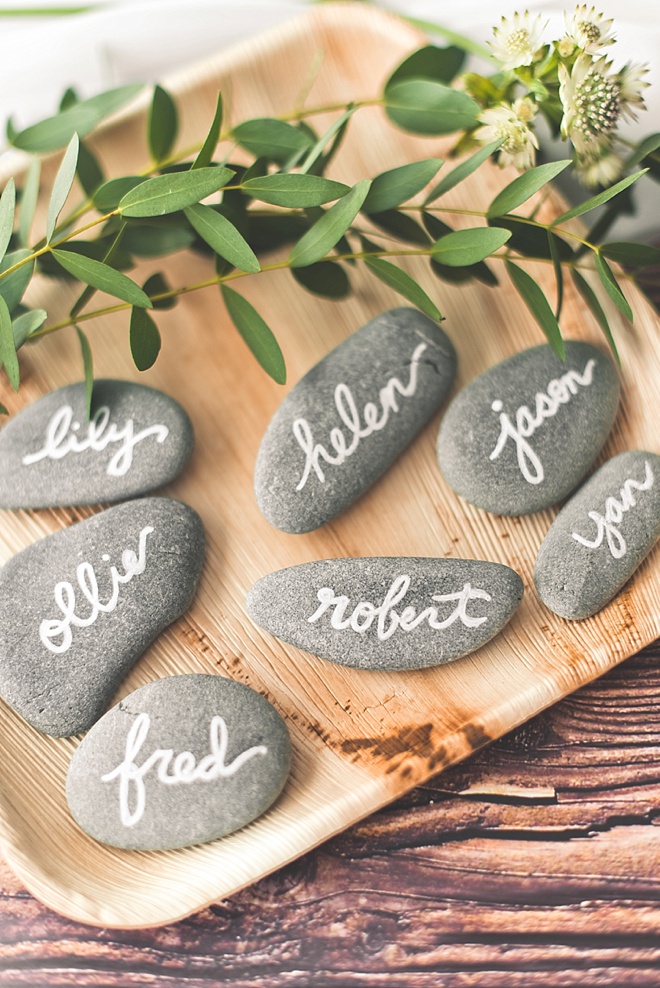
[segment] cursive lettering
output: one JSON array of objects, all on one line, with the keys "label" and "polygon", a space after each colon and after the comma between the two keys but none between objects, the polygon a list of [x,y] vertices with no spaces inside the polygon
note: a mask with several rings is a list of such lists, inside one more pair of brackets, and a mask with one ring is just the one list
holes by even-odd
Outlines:
[{"label": "cursive lettering", "polygon": [[376,632],[380,641],[388,640],[399,628],[404,632],[410,632],[426,621],[433,630],[444,630],[459,620],[467,628],[476,628],[488,620],[486,616],[476,617],[467,614],[467,605],[471,600],[480,599],[488,601],[492,599],[488,593],[467,583],[458,592],[432,595],[431,599],[439,603],[456,602],[456,606],[447,618],[439,620],[437,607],[429,606],[418,613],[414,607],[407,605],[398,613],[393,607],[402,601],[410,588],[411,578],[406,573],[396,577],[386,593],[382,603],[378,606],[368,601],[360,601],[347,616],[347,611],[350,606],[349,597],[342,595],[336,595],[334,589],[329,587],[321,588],[316,594],[321,606],[307,619],[309,623],[314,623],[331,608],[330,624],[336,630],[351,630],[358,634],[364,634],[376,619]]},{"label": "cursive lettering", "polygon": [[637,504],[633,491],[645,491],[651,488],[654,482],[654,476],[649,462],[645,460],[645,475],[644,480],[640,482],[630,478],[625,481],[620,491],[620,501],[610,495],[605,502],[605,515],[595,511],[588,512],[588,516],[595,523],[597,530],[595,538],[592,542],[575,532],[572,533],[572,538],[582,545],[588,548],[599,548],[605,537],[610,552],[613,558],[618,559],[625,555],[627,547],[624,537],[616,526],[620,524],[624,514]]},{"label": "cursive lettering", "polygon": [[512,439],[516,446],[518,466],[525,480],[530,484],[536,485],[541,483],[544,479],[543,465],[527,439],[542,425],[544,420],[554,416],[561,405],[569,402],[572,395],[578,394],[578,386],[587,387],[592,383],[595,360],[590,358],[581,374],[574,370],[569,371],[560,378],[551,380],[547,387],[547,393],[537,393],[535,397],[535,408],[534,413],[525,405],[520,406],[516,412],[514,425],[508,415],[503,411],[503,402],[497,398],[491,405],[492,410],[499,414],[501,431],[495,447],[488,458],[493,461],[499,457],[508,440]]},{"label": "cursive lettering", "polygon": [[226,764],[228,741],[228,730],[225,720],[220,716],[213,717],[210,724],[210,752],[198,761],[191,751],[183,751],[175,756],[173,749],[156,749],[140,766],[135,762],[146,740],[152,723],[149,716],[145,711],[136,717],[127,735],[124,758],[118,766],[101,777],[101,782],[119,781],[119,802],[121,823],[127,827],[132,827],[140,821],[146,809],[146,795],[145,778],[152,769],[156,768],[156,777],[159,783],[172,786],[197,782],[212,782],[218,779],[231,777],[248,761],[258,755],[266,755],[268,750],[264,745],[255,746],[242,752],[231,763]]},{"label": "cursive lettering", "polygon": [[80,430],[80,423],[73,420],[73,409],[68,405],[64,405],[52,417],[47,427],[45,444],[40,451],[24,456],[21,463],[28,466],[44,459],[60,460],[70,453],[80,453],[90,449],[101,453],[112,443],[122,443],[109,461],[106,471],[111,476],[124,476],[132,466],[134,449],[141,442],[153,434],[160,444],[167,438],[169,431],[165,425],[155,424],[135,433],[133,419],[129,418],[121,429],[115,424],[109,424],[110,410],[107,406],[101,406],[89,422],[83,439],[74,434]]},{"label": "cursive lettering", "polygon": [[[91,606],[91,610],[87,617],[81,617],[76,614],[76,592],[72,584],[66,581],[58,582],[54,589],[55,601],[63,616],[61,619],[44,619],[41,623],[39,631],[41,640],[45,647],[54,654],[62,654],[68,650],[72,643],[72,626],[81,627],[88,627],[96,621],[100,613],[111,613],[117,607],[120,586],[129,582],[136,576],[144,572],[146,565],[146,542],[148,535],[154,531],[153,527],[147,526],[139,534],[139,554],[131,550],[124,550],[121,559],[124,572],[120,573],[114,565],[110,567],[112,586],[110,598],[104,603],[100,601],[97,577],[94,569],[89,562],[83,562],[78,565],[76,572],[79,590],[85,599]],[[107,562],[111,558],[105,553],[101,558]],[[61,637],[60,643],[55,641]]]},{"label": "cursive lettering", "polygon": [[411,357],[409,382],[405,385],[396,377],[391,377],[379,393],[381,409],[373,402],[366,402],[363,411],[364,425],[362,425],[355,399],[349,387],[344,383],[340,383],[335,387],[334,398],[335,406],[341,420],[351,436],[348,443],[344,431],[339,427],[333,427],[330,432],[330,443],[335,453],[330,452],[321,443],[315,443],[310,425],[306,419],[300,418],[293,422],[292,430],[297,441],[305,453],[306,461],[302,476],[295,490],[303,490],[313,470],[321,484],[325,482],[325,473],[320,461],[339,466],[356,451],[361,440],[386,427],[391,412],[399,412],[398,396],[411,397],[416,391],[418,380],[418,368],[421,357],[428,344],[422,343],[416,347]]}]

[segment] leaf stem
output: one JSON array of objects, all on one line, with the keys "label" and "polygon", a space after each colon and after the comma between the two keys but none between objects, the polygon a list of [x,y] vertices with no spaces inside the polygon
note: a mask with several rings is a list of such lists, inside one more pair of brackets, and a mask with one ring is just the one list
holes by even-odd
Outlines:
[{"label": "leaf stem", "polygon": [[119,215],[119,210],[115,210],[86,224],[65,236],[51,242],[38,249],[35,249],[26,257],[12,265],[0,273],[0,280],[5,278],[15,271],[39,257],[80,234],[101,224],[106,222],[114,216]]}]

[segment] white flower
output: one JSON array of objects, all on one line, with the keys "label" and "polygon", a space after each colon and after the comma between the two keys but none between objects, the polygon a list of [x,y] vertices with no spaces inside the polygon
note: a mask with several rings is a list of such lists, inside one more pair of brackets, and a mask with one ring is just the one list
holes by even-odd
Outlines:
[{"label": "white flower", "polygon": [[592,54],[604,47],[613,43],[615,39],[611,29],[613,20],[604,20],[602,13],[596,11],[595,7],[587,8],[587,4],[577,5],[571,16],[565,14],[567,33],[574,42],[576,46],[585,52]]},{"label": "white flower", "polygon": [[610,186],[620,178],[624,169],[624,160],[617,155],[606,149],[600,154],[594,157],[578,158],[575,164],[575,173],[581,183],[587,187]]},{"label": "white flower", "polygon": [[511,22],[502,17],[500,26],[492,29],[496,40],[490,43],[495,58],[502,62],[502,69],[507,70],[531,64],[536,53],[542,45],[542,33],[546,25],[542,23],[539,14],[533,20],[527,10],[522,14],[514,13]]},{"label": "white flower", "polygon": [[627,63],[618,74],[618,81],[620,90],[621,114],[632,119],[636,119],[636,110],[644,108],[644,102],[641,91],[649,85],[642,77],[648,73],[648,67],[644,64],[637,64]]},{"label": "white flower", "polygon": [[479,118],[483,125],[473,134],[476,139],[486,142],[504,138],[499,150],[499,164],[503,167],[511,163],[521,171],[533,167],[535,160],[535,153],[538,148],[538,142],[535,134],[528,126],[536,112],[536,107],[531,100],[523,98],[518,100],[512,105],[504,103],[500,105],[483,111]]},{"label": "white flower", "polygon": [[564,112],[561,127],[562,136],[570,138],[579,156],[594,156],[603,145],[609,144],[621,113],[621,89],[619,76],[610,72],[611,65],[604,56],[596,61],[585,53],[580,53],[570,75],[564,65],[559,65],[558,70],[560,85],[559,93]]}]

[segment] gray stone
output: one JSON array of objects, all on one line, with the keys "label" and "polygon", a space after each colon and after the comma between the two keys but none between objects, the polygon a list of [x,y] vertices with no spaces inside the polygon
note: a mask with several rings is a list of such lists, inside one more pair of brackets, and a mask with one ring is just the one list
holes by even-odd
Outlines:
[{"label": "gray stone", "polygon": [[166,498],[146,498],[119,505],[42,539],[14,556],[0,571],[0,695],[37,730],[56,736],[67,736],[85,730],[100,716],[124,675],[155,637],[186,610],[193,598],[203,562],[204,532],[198,514],[181,502]]},{"label": "gray stone", "polygon": [[607,460],[563,507],[550,528],[540,548],[535,568],[534,581],[543,603],[556,614],[574,620],[584,619],[596,613],[614,598],[652,548],[660,533],[660,456],[645,451],[627,451]]},{"label": "gray stone", "polygon": [[281,792],[289,773],[291,755],[288,731],[281,716],[263,696],[245,685],[214,675],[193,674],[168,677],[148,684],[135,691],[105,714],[78,746],[68,772],[66,794],[71,813],[83,830],[95,839],[114,846],[140,850],[165,850],[209,841],[235,831],[265,812]]},{"label": "gray stone", "polygon": [[298,534],[318,528],[344,510],[368,489],[385,471],[440,406],[452,385],[456,368],[456,353],[446,334],[424,314],[413,308],[396,308],[373,319],[327,355],[296,384],[275,413],[261,443],[255,469],[255,489],[258,505],[269,522],[283,531]]},{"label": "gray stone", "polygon": [[266,575],[253,586],[247,597],[247,611],[256,623],[281,639],[318,656],[343,665],[366,669],[411,670],[446,663],[474,651],[495,636],[509,620],[523,597],[523,582],[517,573],[504,565],[490,562],[448,558],[375,557],[320,560],[291,567]]},{"label": "gray stone", "polygon": [[448,408],[439,431],[437,448],[439,467],[447,483],[470,503],[499,515],[519,515],[545,509],[569,494],[587,473],[607,437],[616,415],[620,387],[615,365],[602,351],[585,342],[567,341],[565,363],[555,356],[548,344],[528,349],[489,369],[462,389]]},{"label": "gray stone", "polygon": [[125,381],[100,380],[95,382],[91,421],[86,423],[83,383],[69,385],[39,399],[10,420],[0,432],[0,509],[40,508],[113,502],[145,494],[169,482],[181,472],[191,455],[194,442],[192,426],[186,413],[177,402],[157,390]]}]

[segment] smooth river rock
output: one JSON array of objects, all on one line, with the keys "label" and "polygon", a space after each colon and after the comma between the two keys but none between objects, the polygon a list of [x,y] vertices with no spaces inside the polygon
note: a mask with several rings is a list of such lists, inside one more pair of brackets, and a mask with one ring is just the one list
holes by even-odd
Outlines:
[{"label": "smooth river rock", "polygon": [[212,840],[237,830],[265,812],[280,793],[289,774],[291,753],[288,731],[281,716],[265,698],[248,686],[215,675],[192,674],[167,677],[139,688],[106,713],[81,742],[72,759],[67,778],[66,794],[71,813],[85,832],[100,842],[127,849],[158,850],[183,847]]},{"label": "smooth river rock", "polygon": [[86,423],[83,383],[73,384],[55,391],[34,402],[10,420],[0,432],[0,508],[13,509],[95,504],[122,500],[148,493],[171,481],[182,471],[192,452],[194,441],[192,426],[186,413],[175,400],[147,386],[116,380],[95,381],[91,421]]},{"label": "smooth river rock", "polygon": [[437,452],[440,469],[447,483],[470,503],[499,515],[521,515],[547,508],[569,494],[584,477],[595,460],[610,431],[617,412],[620,387],[616,367],[604,352],[585,342],[566,341],[566,362],[555,356],[548,344],[528,349],[486,371],[460,391],[445,413],[438,434]]},{"label": "smooth river rock", "polygon": [[169,498],[147,498],[118,505],[36,542],[9,560],[0,571],[0,695],[37,730],[56,736],[68,736],[89,728],[105,709],[121,679],[156,636],[187,609],[194,595],[203,562],[205,533],[198,514],[185,504]]},{"label": "smooth river rock", "polygon": [[535,568],[534,581],[543,603],[558,615],[575,621],[593,615],[613,599],[649,552],[660,535],[660,456],[645,451],[627,451],[607,460],[564,506],[550,528],[540,548]]},{"label": "smooth river rock", "polygon": [[446,558],[392,557],[330,559],[301,564],[266,575],[253,586],[247,597],[247,611],[256,623],[280,639],[330,661],[362,669],[411,670],[447,663],[475,650],[495,636],[509,620],[523,597],[523,583],[518,574],[507,566],[491,562]]},{"label": "smooth river rock", "polygon": [[261,442],[255,469],[255,494],[262,513],[278,530],[299,534],[318,528],[344,510],[368,489],[382,474],[441,405],[452,384],[457,366],[454,348],[442,329],[416,309],[402,307],[380,314],[329,353],[296,384],[275,413]]}]

